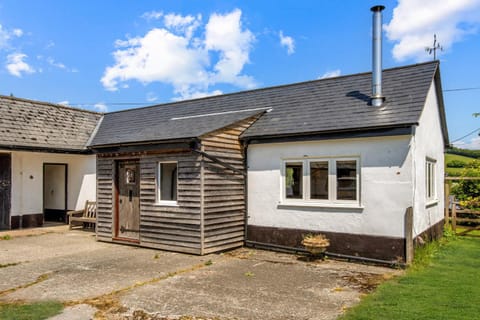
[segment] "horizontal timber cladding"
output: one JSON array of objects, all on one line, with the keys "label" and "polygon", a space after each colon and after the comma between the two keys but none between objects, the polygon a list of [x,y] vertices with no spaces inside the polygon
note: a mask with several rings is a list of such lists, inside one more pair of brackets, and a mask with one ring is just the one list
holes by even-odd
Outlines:
[{"label": "horizontal timber cladding", "polygon": [[[175,154],[158,154],[146,155],[140,158],[140,172],[141,176],[140,193],[140,245],[168,250],[197,254],[201,254],[201,228],[200,211],[201,201],[200,178],[201,171],[200,158],[197,154],[188,152]],[[156,192],[158,163],[165,161],[177,161],[177,206],[158,205]]]},{"label": "horizontal timber cladding", "polygon": [[[208,134],[201,137],[202,151],[223,163],[219,163],[204,156],[202,163],[203,167],[202,185],[203,203],[202,209],[203,223],[203,252],[208,253],[241,246],[244,244],[246,203],[245,202],[245,176],[241,173],[245,173],[245,167],[243,147],[239,140],[239,135],[259,117],[252,117]],[[234,171],[221,164],[227,165],[237,170]]]},{"label": "horizontal timber cladding", "polygon": [[110,158],[103,158],[97,157],[97,164],[96,162],[97,170],[97,218],[96,231],[98,240],[111,240],[112,236],[113,218],[112,214],[114,207],[113,199],[114,185],[114,176],[115,172],[114,167],[114,160]]},{"label": "horizontal timber cladding", "polygon": [[[200,137],[200,152],[185,149],[181,150],[150,150],[141,151],[141,145],[137,146],[137,152],[113,153],[102,153],[100,149],[97,158],[97,189],[98,213],[97,240],[124,243],[124,239],[115,239],[116,181],[116,166],[118,160],[138,159],[140,166],[140,228],[138,245],[148,247],[194,254],[205,254],[242,246],[245,240],[245,167],[243,146],[239,140],[239,135],[259,117],[253,117]],[[177,162],[177,205],[162,205],[157,199],[158,162],[173,162]]]},{"label": "horizontal timber cladding", "polygon": [[[97,157],[97,192],[98,214],[97,239],[102,241],[126,243],[123,239],[115,239],[115,212],[116,202],[115,198],[116,160],[138,159],[140,164],[140,237],[138,245],[142,246],[195,254],[201,254],[201,231],[200,222],[201,187],[200,183],[201,163],[201,156],[187,150],[172,152],[163,150],[160,152],[111,154],[99,153]],[[157,201],[157,178],[158,162],[173,161],[177,162],[177,173],[178,177],[177,184],[177,206],[160,205]]]}]

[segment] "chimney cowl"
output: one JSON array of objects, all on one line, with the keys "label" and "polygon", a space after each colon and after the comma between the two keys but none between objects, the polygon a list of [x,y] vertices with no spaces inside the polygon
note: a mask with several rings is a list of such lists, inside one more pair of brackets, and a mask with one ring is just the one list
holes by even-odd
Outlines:
[{"label": "chimney cowl", "polygon": [[373,12],[372,53],[372,93],[371,102],[372,106],[378,107],[382,106],[385,99],[382,93],[382,14],[381,12],[386,8],[382,5],[373,6],[370,10]]}]

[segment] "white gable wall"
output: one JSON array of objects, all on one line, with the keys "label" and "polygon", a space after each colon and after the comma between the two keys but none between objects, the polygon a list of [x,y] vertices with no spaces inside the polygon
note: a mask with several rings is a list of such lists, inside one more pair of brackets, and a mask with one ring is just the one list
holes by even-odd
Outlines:
[{"label": "white gable wall", "polygon": [[83,209],[86,200],[96,200],[96,160],[95,155],[61,154],[32,152],[12,151],[11,154],[12,177],[11,194],[11,216],[18,216],[32,214],[38,214],[43,212],[43,163],[55,163],[68,165],[68,187],[67,209],[72,210]]},{"label": "white gable wall", "polygon": [[[440,118],[435,83],[433,82],[427,96],[425,107],[419,121],[419,125],[416,129],[413,146],[414,160],[413,165],[416,171],[414,183],[415,187],[414,210],[414,226],[413,228],[414,236],[418,235],[433,225],[441,221],[444,217],[444,143],[440,123]],[[425,165],[427,157],[436,160],[436,200],[427,204],[426,197],[426,188]]]},{"label": "white gable wall", "polygon": [[[296,142],[261,144],[252,144],[248,146],[248,224],[258,226],[369,235],[395,237],[404,238],[404,216],[407,207],[411,206],[413,196],[412,173],[412,159],[410,151],[411,136],[397,136],[393,137],[384,137]],[[305,157],[317,158],[330,157],[358,157],[360,162],[360,208],[349,208],[322,206],[287,206],[280,203],[283,188],[281,174],[284,159],[301,159]]]}]

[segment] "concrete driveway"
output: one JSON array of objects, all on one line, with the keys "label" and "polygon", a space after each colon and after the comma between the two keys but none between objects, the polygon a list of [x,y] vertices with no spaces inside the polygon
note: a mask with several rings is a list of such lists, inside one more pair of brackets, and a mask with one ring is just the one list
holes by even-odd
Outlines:
[{"label": "concrete driveway", "polygon": [[60,300],[66,305],[65,312],[53,319],[281,319],[334,319],[346,309],[358,302],[361,295],[372,289],[380,282],[399,272],[391,269],[330,260],[310,262],[298,256],[244,248],[221,254],[214,254],[202,257],[134,247],[97,242],[93,233],[82,231],[68,231],[65,226],[46,229],[38,229],[20,233],[10,232],[11,240],[0,240],[0,303],[19,301]]}]

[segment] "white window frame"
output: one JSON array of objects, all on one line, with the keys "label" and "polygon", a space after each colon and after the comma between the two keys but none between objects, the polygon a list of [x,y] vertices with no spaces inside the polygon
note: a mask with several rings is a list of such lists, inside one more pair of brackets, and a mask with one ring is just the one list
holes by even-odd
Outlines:
[{"label": "white window frame", "polygon": [[[361,183],[360,178],[360,157],[348,156],[350,157],[331,157],[299,158],[283,159],[281,165],[281,195],[280,204],[289,205],[320,206],[335,207],[361,207],[360,190]],[[337,199],[337,161],[355,161],[356,165],[356,200],[341,200]],[[310,164],[313,162],[328,162],[328,199],[311,199],[310,168]],[[286,167],[288,163],[298,163],[301,162],[303,169],[303,193],[301,199],[286,198]]]},{"label": "white window frame", "polygon": [[[425,195],[427,203],[429,203],[434,202],[438,200],[437,195],[437,187],[436,183],[437,179],[437,162],[435,159],[427,157],[426,159],[425,166]],[[431,192],[428,191],[430,190]]]},{"label": "white window frame", "polygon": [[[178,206],[178,161],[159,161],[157,162],[156,171],[156,204],[158,205],[171,206]],[[162,200],[161,197],[161,165],[164,164],[168,164],[170,163],[175,163],[177,166],[177,178],[176,182],[177,188],[177,200]]]}]

